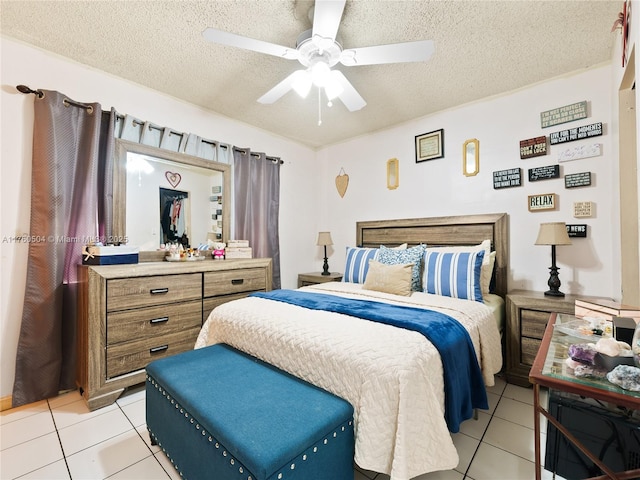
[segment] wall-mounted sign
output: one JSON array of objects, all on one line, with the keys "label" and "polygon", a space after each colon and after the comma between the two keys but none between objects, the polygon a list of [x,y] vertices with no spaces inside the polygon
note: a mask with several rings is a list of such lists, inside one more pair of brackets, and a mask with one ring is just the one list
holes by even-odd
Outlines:
[{"label": "wall-mounted sign", "polygon": [[549,165],[551,166],[536,167],[528,170],[529,180],[531,182],[535,181],[555,178],[559,178],[560,174],[560,169],[559,165]]},{"label": "wall-mounted sign", "polygon": [[546,111],[540,113],[541,121],[541,127],[544,128],[581,119],[587,118],[587,101],[583,101]]},{"label": "wall-mounted sign", "polygon": [[549,137],[551,145],[569,142],[573,141],[603,135],[602,125],[602,121],[594,124],[582,126],[567,130],[551,133]]},{"label": "wall-mounted sign", "polygon": [[541,194],[539,195],[532,195],[528,196],[528,207],[529,211],[550,210],[555,209],[556,201],[556,194]]},{"label": "wall-mounted sign", "polygon": [[514,168],[512,169],[502,170],[493,172],[493,188],[496,189],[513,187],[517,186],[521,186],[521,168]]},{"label": "wall-mounted sign", "polygon": [[547,143],[546,136],[542,136],[520,141],[520,158],[523,159],[540,156],[547,155]]},{"label": "wall-mounted sign", "polygon": [[583,202],[574,202],[573,206],[574,208],[574,217],[579,218],[587,217],[591,217],[593,212],[593,202],[587,201]]},{"label": "wall-mounted sign", "polygon": [[564,180],[565,178],[565,188],[572,188],[586,186],[591,186],[591,172],[580,172],[582,173],[571,174],[565,175]]},{"label": "wall-mounted sign", "polygon": [[559,162],[563,162],[585,158],[595,157],[601,155],[601,144],[595,143],[596,144],[583,145],[565,150],[559,154],[558,159]]},{"label": "wall-mounted sign", "polygon": [[566,226],[567,232],[569,237],[586,238],[587,236],[587,224],[567,224]]}]

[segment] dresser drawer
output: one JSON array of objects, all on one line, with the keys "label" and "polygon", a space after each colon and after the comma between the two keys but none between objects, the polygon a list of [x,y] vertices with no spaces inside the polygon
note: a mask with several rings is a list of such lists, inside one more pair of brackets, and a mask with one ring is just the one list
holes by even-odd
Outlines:
[{"label": "dresser drawer", "polygon": [[265,269],[259,268],[250,268],[248,269],[241,269],[224,271],[206,272],[204,278],[204,296],[207,297],[245,292],[266,290],[266,286]]},{"label": "dresser drawer", "polygon": [[182,301],[200,299],[202,294],[202,275],[199,273],[187,274],[135,277],[123,279],[115,279],[107,281],[107,311],[113,311]]},{"label": "dresser drawer", "polygon": [[196,300],[177,304],[163,305],[109,313],[107,317],[107,345],[112,345],[134,339],[154,338],[192,328],[201,326],[202,312],[202,304],[200,300]]},{"label": "dresser drawer", "polygon": [[149,363],[155,360],[187,351],[193,349],[200,329],[197,327],[159,337],[122,343],[107,348],[106,361],[106,377],[110,378],[143,369]]},{"label": "dresser drawer", "polygon": [[525,365],[529,366],[533,365],[536,355],[539,349],[542,342],[541,340],[523,337],[521,340],[521,363]]},{"label": "dresser drawer", "polygon": [[542,311],[525,309],[521,309],[520,315],[521,317],[521,335],[524,337],[529,337],[541,340],[543,337],[546,326],[551,313]]}]

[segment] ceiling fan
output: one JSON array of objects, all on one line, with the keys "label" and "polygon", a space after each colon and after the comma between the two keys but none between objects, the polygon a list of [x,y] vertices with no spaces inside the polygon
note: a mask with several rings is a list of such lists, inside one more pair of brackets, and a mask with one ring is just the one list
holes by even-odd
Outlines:
[{"label": "ceiling fan", "polygon": [[347,67],[367,65],[427,61],[434,52],[434,43],[430,40],[417,41],[349,49],[345,49],[335,40],[345,5],[346,0],[316,0],[313,13],[313,29],[302,33],[298,38],[295,49],[211,28],[205,29],[202,33],[205,39],[211,42],[267,54],[291,60],[297,60],[306,68],[295,71],[258,99],[261,104],[272,104],[293,88],[302,98],[306,97],[313,85],[324,91],[330,103],[335,97],[340,99],[349,111],[357,111],[365,106],[366,102],[340,70],[331,70],[338,62]]}]

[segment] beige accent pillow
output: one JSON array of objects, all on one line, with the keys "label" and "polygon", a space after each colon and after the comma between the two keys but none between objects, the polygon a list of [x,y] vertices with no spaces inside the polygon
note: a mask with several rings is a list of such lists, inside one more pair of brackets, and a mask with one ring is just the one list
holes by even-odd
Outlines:
[{"label": "beige accent pillow", "polygon": [[480,281],[482,294],[485,295],[490,293],[490,284],[494,266],[496,253],[491,251],[491,242],[488,238],[480,244],[472,246],[446,247],[427,247],[427,250],[433,250],[441,252],[474,252],[484,250],[483,261],[481,267],[481,276]]},{"label": "beige accent pillow", "polygon": [[412,273],[413,263],[388,265],[370,259],[367,275],[363,287],[365,289],[398,295],[406,296],[410,296],[412,292],[411,286],[412,284]]}]

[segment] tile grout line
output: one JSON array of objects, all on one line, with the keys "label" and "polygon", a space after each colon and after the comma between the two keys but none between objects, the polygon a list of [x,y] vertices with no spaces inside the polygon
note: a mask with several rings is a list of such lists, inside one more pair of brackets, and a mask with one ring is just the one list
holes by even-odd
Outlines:
[{"label": "tile grout line", "polygon": [[65,453],[64,447],[61,440],[59,430],[57,426],[55,418],[49,399],[47,399],[47,404],[52,420],[55,430],[56,435],[58,439],[65,464],[66,469],[70,479],[72,480],[72,477],[67,459],[67,455]]}]

